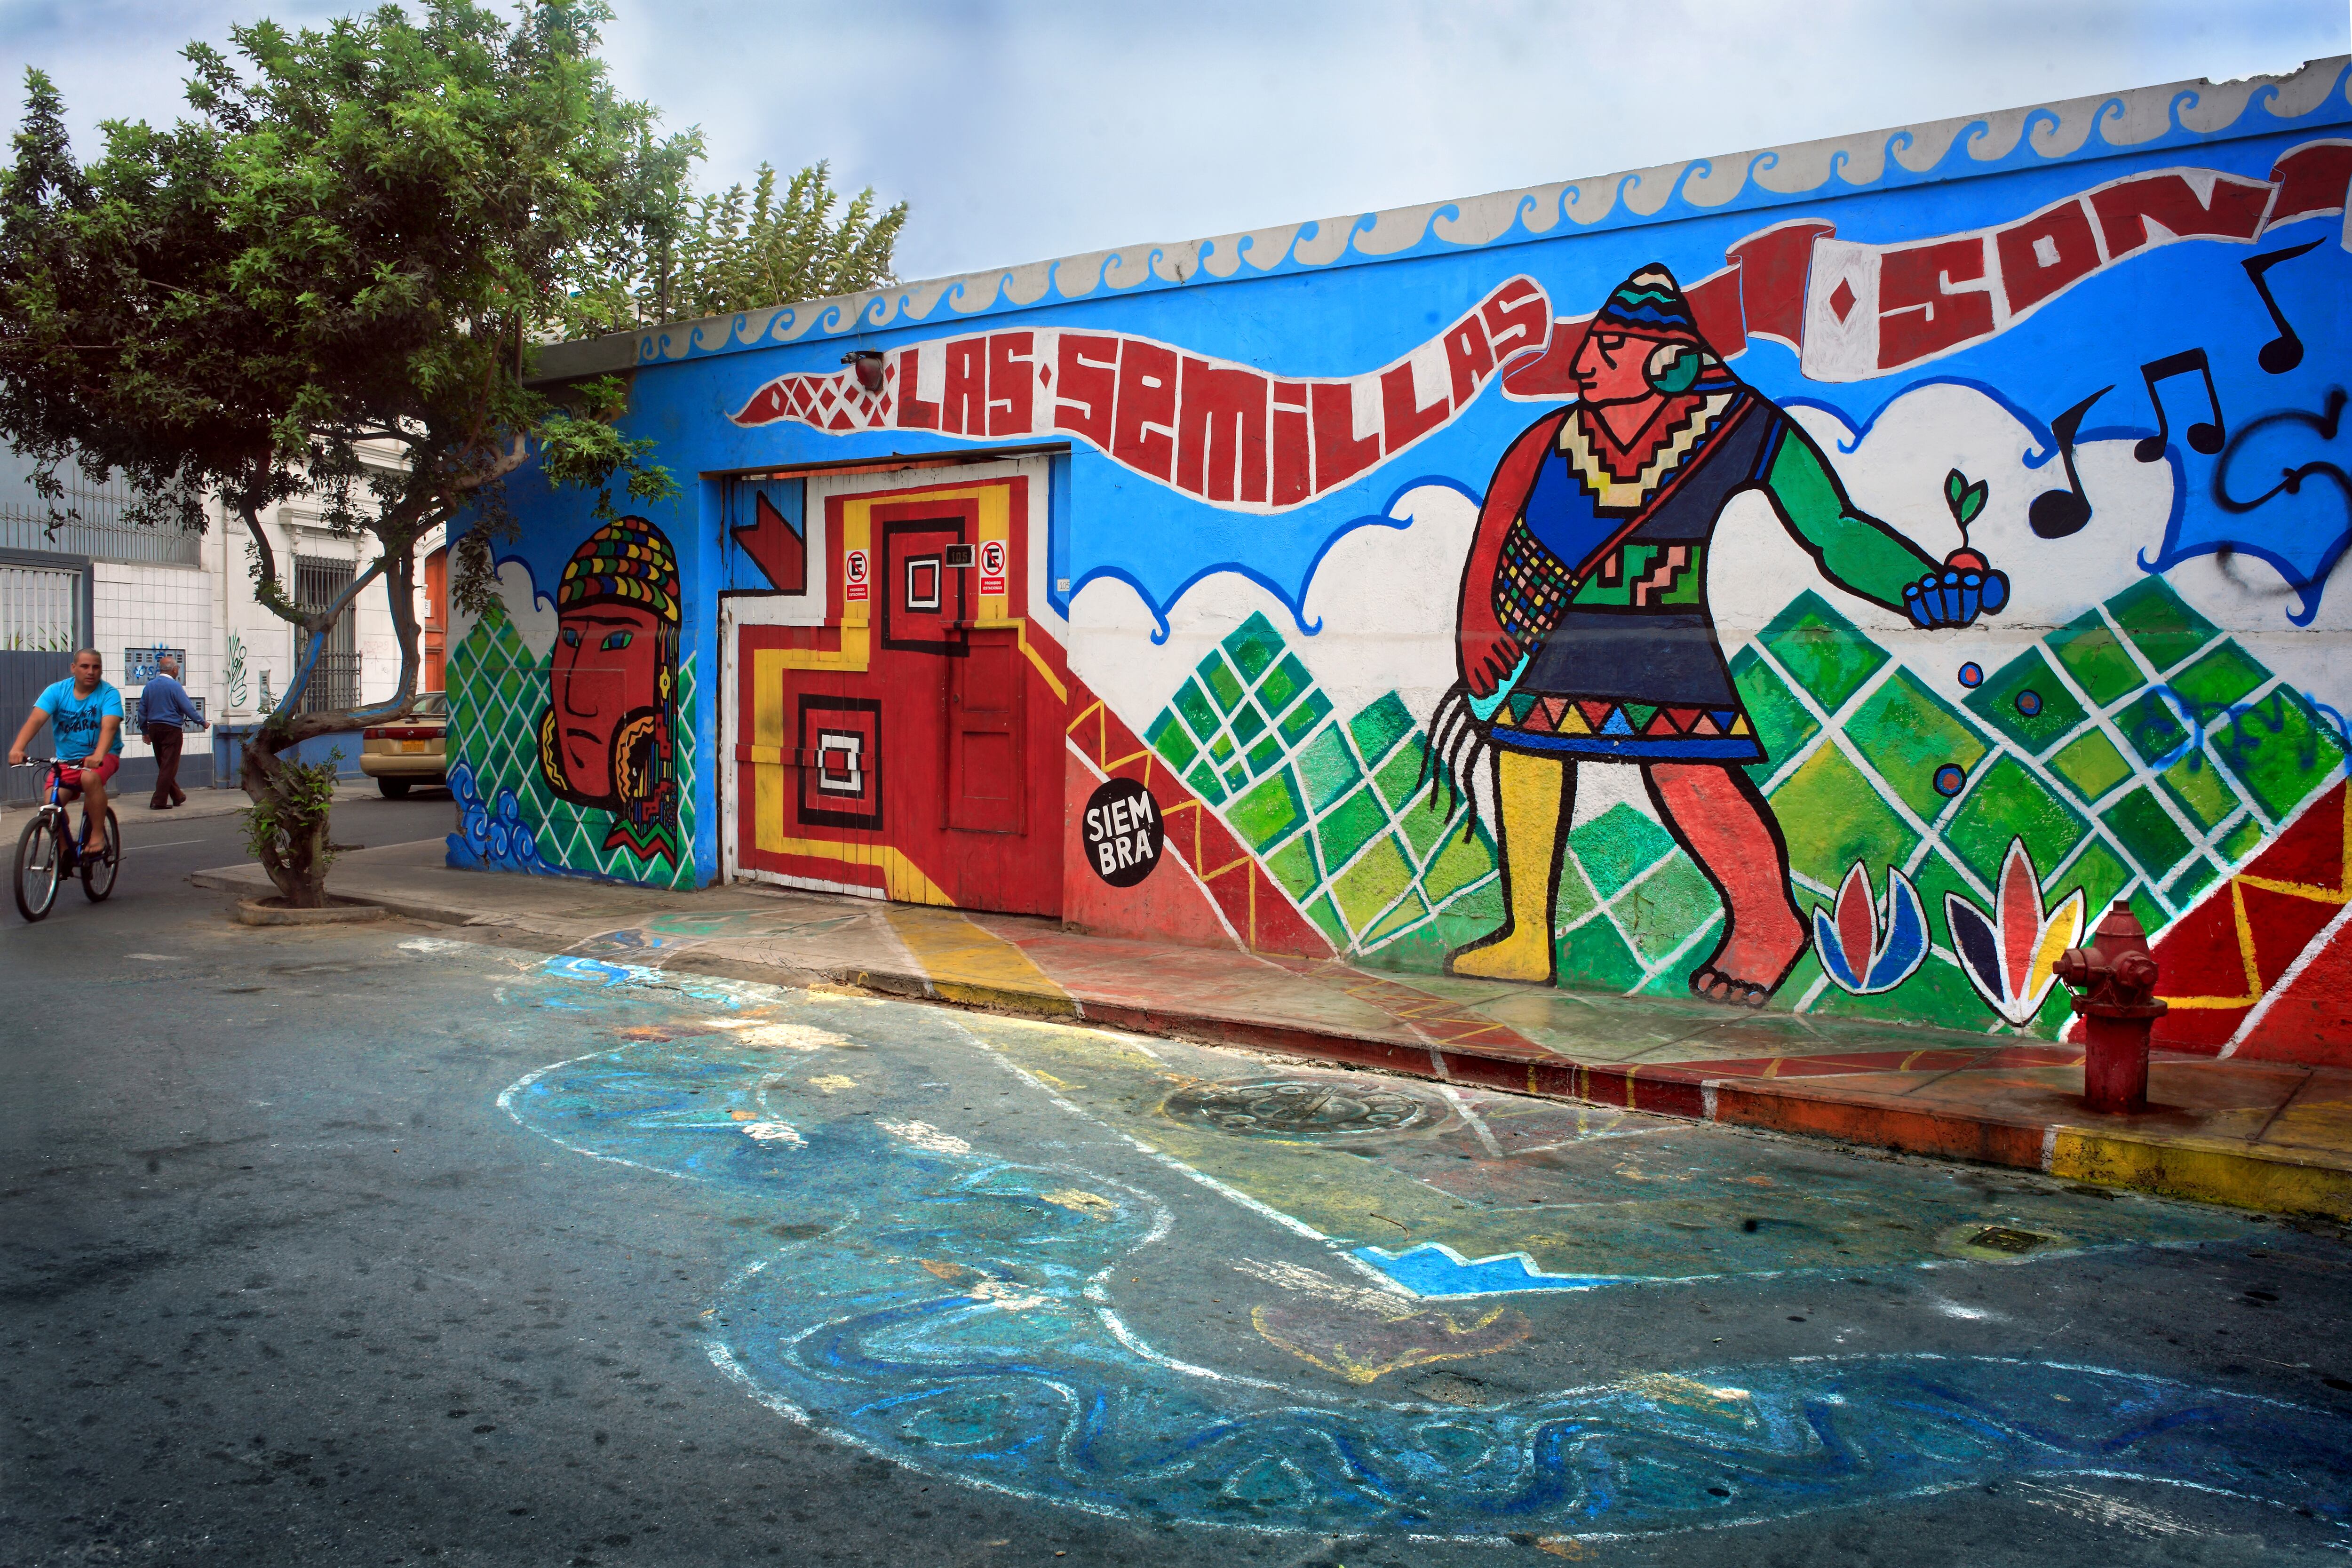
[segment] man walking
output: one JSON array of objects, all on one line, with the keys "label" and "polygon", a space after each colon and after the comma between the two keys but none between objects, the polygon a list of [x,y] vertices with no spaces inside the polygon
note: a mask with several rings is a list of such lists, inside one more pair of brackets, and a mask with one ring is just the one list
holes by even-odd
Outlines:
[{"label": "man walking", "polygon": [[24,764],[32,739],[45,721],[52,726],[58,772],[61,784],[83,790],[89,835],[87,854],[100,855],[106,844],[106,784],[121,764],[123,706],[119,689],[102,679],[102,658],[95,648],[83,648],[75,654],[71,677],[53,683],[42,691],[10,748],[7,760],[10,767]]},{"label": "man walking", "polygon": [[191,701],[179,679],[180,667],[177,658],[167,654],[158,660],[156,673],[142,688],[141,700],[143,736],[153,751],[158,773],[149,808],[159,811],[184,804],[186,798],[176,779],[185,727],[205,730],[209,725]]}]

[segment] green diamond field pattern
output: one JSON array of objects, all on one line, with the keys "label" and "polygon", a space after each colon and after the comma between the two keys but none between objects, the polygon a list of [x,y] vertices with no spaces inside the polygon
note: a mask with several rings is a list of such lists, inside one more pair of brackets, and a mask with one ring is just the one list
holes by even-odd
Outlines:
[{"label": "green diamond field pattern", "polygon": [[1391,693],[1351,715],[1340,715],[1268,618],[1255,613],[1202,659],[1146,732],[1148,744],[1215,811],[1336,947],[1386,965],[1426,969],[1441,964],[1445,952],[1491,929],[1500,919],[1499,880],[1492,839],[1461,802],[1431,797],[1423,773],[1427,742],[1401,700]]},{"label": "green diamond field pattern", "polygon": [[535,828],[539,857],[555,870],[684,889],[695,886],[694,718],[698,699],[696,658],[687,658],[680,669],[680,839],[685,850],[679,862],[641,860],[626,847],[602,848],[612,825],[609,812],[557,800],[546,789],[535,763],[539,721],[548,700],[551,652],[534,655],[525,647],[508,616],[495,612],[479,619],[460,641],[447,664],[453,725],[461,760],[472,768],[484,801],[494,801],[501,788],[514,792],[521,817]]},{"label": "green diamond field pattern", "polygon": [[[1834,987],[1809,953],[1774,998],[1774,1007],[1998,1028],[1950,953],[1944,894],[1993,908],[1990,887],[2011,841],[2025,842],[2050,908],[2081,888],[2090,914],[2127,898],[2154,935],[2246,861],[2301,805],[2347,770],[2343,731],[2153,576],[2029,647],[1952,706],[1813,590],[1800,594],[1730,665],[1769,758],[1748,768],[1781,823],[1800,910],[1828,905],[1848,867],[1859,859],[1881,894],[1891,865],[1911,878],[1927,911],[1933,946],[1921,968],[1894,991],[1861,997]],[[1340,952],[1368,965],[1434,973],[1451,950],[1494,930],[1504,918],[1496,847],[1485,826],[1426,787],[1426,737],[1393,692],[1351,715],[1338,714],[1276,626],[1256,614],[1205,657],[1148,731],[1149,743],[1223,818]],[[1721,935],[1721,905],[1705,874],[1652,817],[1621,803],[1577,826],[1569,836],[1553,918],[1561,986],[1676,994]],[[2068,1014],[2055,990],[2032,1030],[2053,1034]]]}]

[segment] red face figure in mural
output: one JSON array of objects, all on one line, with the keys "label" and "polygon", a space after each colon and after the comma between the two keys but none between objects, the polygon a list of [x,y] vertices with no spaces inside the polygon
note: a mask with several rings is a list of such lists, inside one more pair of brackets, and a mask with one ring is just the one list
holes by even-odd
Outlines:
[{"label": "red face figure in mural", "polygon": [[541,777],[551,795],[574,805],[608,809],[615,820],[604,847],[626,847],[641,858],[677,857],[677,713],[681,613],[677,560],[666,537],[650,521],[631,516],[602,526],[573,552],[558,587],[559,634],[551,661],[549,705],[541,718],[539,739]]},{"label": "red face figure in mural", "polygon": [[1710,1001],[1760,1007],[1806,949],[1779,826],[1747,769],[1766,760],[1717,641],[1706,595],[1706,559],[1716,525],[1735,496],[1759,491],[1829,581],[1930,626],[1962,626],[2007,602],[2007,579],[1965,551],[1940,565],[1885,523],[1856,510],[1812,440],[1777,407],[1735,378],[1708,348],[1672,274],[1652,264],[1611,292],[1572,361],[1580,398],[1525,430],[1504,455],[1486,498],[1461,585],[1457,679],[1433,724],[1437,752],[1453,778],[1473,776],[1477,753],[1493,748],[1507,921],[1452,956],[1450,969],[1464,975],[1543,983],[1555,977],[1552,907],[1580,762],[1638,765],[1659,817],[1715,887],[1727,913],[1723,939],[1689,978],[1694,994]]},{"label": "red face figure in mural", "polygon": [[630,605],[601,601],[575,605],[562,612],[551,669],[551,706],[556,728],[556,749],[563,782],[572,792],[583,798],[605,800],[614,796],[614,740],[624,717],[647,705],[643,695],[656,689],[659,673],[658,619],[648,611]]}]

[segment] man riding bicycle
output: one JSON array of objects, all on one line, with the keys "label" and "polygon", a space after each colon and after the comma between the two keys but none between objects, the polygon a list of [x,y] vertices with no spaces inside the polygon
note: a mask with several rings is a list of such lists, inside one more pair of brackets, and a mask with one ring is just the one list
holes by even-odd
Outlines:
[{"label": "man riding bicycle", "polygon": [[84,852],[95,858],[104,854],[107,815],[105,785],[119,769],[123,742],[121,732],[124,711],[121,691],[102,679],[102,658],[96,648],[83,648],[75,654],[72,677],[54,682],[40,694],[8,752],[9,766],[24,764],[29,743],[45,721],[53,727],[58,784],[83,791],[90,840]]}]

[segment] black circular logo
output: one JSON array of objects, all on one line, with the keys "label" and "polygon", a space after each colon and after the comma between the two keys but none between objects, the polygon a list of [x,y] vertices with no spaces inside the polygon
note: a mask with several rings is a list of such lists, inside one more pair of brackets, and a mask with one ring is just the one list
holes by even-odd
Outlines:
[{"label": "black circular logo", "polygon": [[1156,803],[1144,785],[1136,780],[1114,778],[1102,784],[1087,800],[1083,824],[1083,841],[1091,864],[1105,881],[1115,887],[1131,887],[1147,878],[1159,863],[1165,843],[1164,825]]}]

